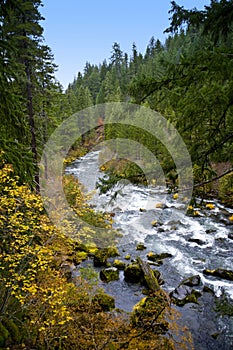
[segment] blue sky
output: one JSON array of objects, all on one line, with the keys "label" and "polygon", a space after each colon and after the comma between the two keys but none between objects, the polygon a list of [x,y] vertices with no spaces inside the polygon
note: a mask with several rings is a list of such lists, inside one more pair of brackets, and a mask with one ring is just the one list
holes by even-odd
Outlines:
[{"label": "blue sky", "polygon": [[[104,59],[108,60],[111,55],[112,45],[115,42],[119,43],[122,51],[131,54],[133,41],[135,41],[138,51],[144,53],[147,45],[152,36],[159,39],[164,42],[166,36],[162,33],[169,25],[169,16],[168,12],[171,7],[169,0],[157,0],[131,1],[123,0],[113,1],[101,0],[97,1],[91,0],[87,1],[79,0],[43,0],[44,7],[40,10],[45,19],[42,23],[46,43],[52,50],[55,59],[55,63],[59,66],[56,76],[65,89],[70,81],[71,83],[79,71],[82,72],[86,62],[97,64],[101,63]],[[176,0],[177,3],[185,8],[194,8],[203,9],[204,5],[210,5],[210,0]]]}]

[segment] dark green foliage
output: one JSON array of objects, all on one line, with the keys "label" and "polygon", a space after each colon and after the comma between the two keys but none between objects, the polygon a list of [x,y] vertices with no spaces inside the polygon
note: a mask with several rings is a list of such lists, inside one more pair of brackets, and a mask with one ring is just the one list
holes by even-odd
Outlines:
[{"label": "dark green foliage", "polygon": [[5,344],[5,343],[9,336],[9,332],[8,331],[0,321],[0,346],[2,346],[2,348]]},{"label": "dark green foliage", "polygon": [[54,123],[49,119],[55,111],[51,107],[54,102],[53,97],[58,93],[59,89],[54,80],[54,70],[53,57],[51,53],[50,48],[43,43],[43,29],[40,23],[43,19],[39,11],[42,1],[7,0],[2,3],[0,9],[1,26],[0,29],[1,40],[0,45],[1,50],[0,61],[0,116],[1,120],[0,133],[0,147],[5,151],[7,160],[12,162],[16,173],[22,182],[26,181],[30,183],[39,190],[38,168],[39,156],[43,148],[43,145],[51,131],[51,126],[54,127]]},{"label": "dark green foliage", "polygon": [[[105,61],[98,67],[87,63],[83,75],[79,73],[78,78],[69,86],[75,91],[81,86],[89,88],[94,103],[101,103],[119,101],[130,101],[150,108],[159,112],[173,124],[186,144],[193,162],[200,170],[200,177],[194,181],[200,182],[209,180],[215,176],[213,169],[213,163],[226,162],[230,164],[233,160],[233,73],[232,69],[233,61],[233,5],[232,0],[213,1],[201,11],[197,9],[187,10],[172,1],[171,6],[171,19],[170,27],[165,31],[173,35],[168,36],[164,44],[152,37],[148,45],[144,56],[138,52],[135,42],[132,46],[132,54],[130,58],[122,52],[118,43],[113,44],[111,55],[109,63]],[[131,139],[142,144],[154,154],[159,161],[165,175],[167,183],[172,187],[176,186],[177,176],[175,165],[169,153],[161,142],[148,133],[130,126],[124,127],[119,124],[113,124],[116,117],[114,113],[108,117],[109,124],[104,127],[104,135],[107,140],[119,138]],[[130,163],[130,171],[115,172],[110,171],[107,179],[102,179],[101,190],[106,193],[116,182],[122,179],[122,173],[131,172],[127,178],[131,181],[137,177],[139,169],[133,169]],[[137,155],[144,160],[144,153]],[[89,79],[94,75],[96,79]]]}]

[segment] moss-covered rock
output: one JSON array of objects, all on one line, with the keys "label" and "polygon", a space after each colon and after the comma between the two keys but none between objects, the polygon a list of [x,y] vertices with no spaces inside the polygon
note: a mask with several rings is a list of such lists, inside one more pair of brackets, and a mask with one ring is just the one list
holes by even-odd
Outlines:
[{"label": "moss-covered rock", "polygon": [[152,269],[151,268],[149,264],[139,258],[137,260],[140,267],[142,271],[142,281],[147,288],[151,291],[155,292],[159,290],[160,288],[156,275]]},{"label": "moss-covered rock", "polygon": [[138,263],[133,263],[128,265],[127,265],[124,271],[124,274],[125,280],[133,283],[137,283],[140,282],[143,276],[142,270]]},{"label": "moss-covered rock", "polygon": [[136,249],[136,250],[141,251],[146,249],[146,245],[145,247],[144,243],[138,243]]},{"label": "moss-covered rock", "polygon": [[173,303],[179,306],[183,306],[188,303],[198,303],[198,297],[202,296],[201,295],[199,291],[192,289],[192,286],[200,284],[200,280],[197,276],[193,276],[182,281],[176,289],[169,294]]},{"label": "moss-covered rock", "polygon": [[191,287],[200,285],[201,279],[199,275],[196,275],[189,277],[185,279],[181,282],[182,285],[186,285]]},{"label": "moss-covered rock", "polygon": [[111,257],[115,257],[120,255],[116,247],[106,247],[108,248],[100,249],[94,254],[94,266],[96,267],[107,266],[107,259]]},{"label": "moss-covered rock", "polygon": [[119,270],[115,267],[111,267],[104,269],[100,271],[100,276],[101,280],[105,282],[109,282],[114,280],[118,280],[119,278]]},{"label": "moss-covered rock", "polygon": [[182,299],[177,298],[173,296],[171,299],[174,304],[178,306],[183,306],[188,303],[194,303],[198,304],[198,299],[201,295],[201,293],[199,291],[195,290],[191,290],[191,293],[186,296]]},{"label": "moss-covered rock", "polygon": [[203,270],[203,274],[210,276],[218,277],[219,278],[228,280],[233,281],[233,272],[232,270],[222,269],[224,268],[220,268],[212,270],[207,269]]},{"label": "moss-covered rock", "polygon": [[147,255],[148,260],[155,262],[157,262],[157,263],[166,258],[168,258],[172,257],[172,254],[164,252],[165,253],[157,254],[153,252],[149,252]]},{"label": "moss-covered rock", "polygon": [[129,254],[125,256],[126,261],[127,260],[130,260],[131,258],[131,256]]},{"label": "moss-covered rock", "polygon": [[105,293],[101,292],[95,295],[92,300],[93,303],[97,308],[100,307],[101,311],[106,311],[104,312],[110,311],[115,308],[115,301],[113,297]]},{"label": "moss-covered rock", "polygon": [[121,260],[115,259],[113,263],[113,267],[115,267],[119,270],[124,270],[126,266],[126,263]]}]

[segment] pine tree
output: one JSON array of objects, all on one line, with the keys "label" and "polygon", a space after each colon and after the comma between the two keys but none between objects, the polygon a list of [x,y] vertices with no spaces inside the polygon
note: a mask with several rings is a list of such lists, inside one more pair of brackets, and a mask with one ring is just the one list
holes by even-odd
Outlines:
[{"label": "pine tree", "polygon": [[[5,107],[4,116],[9,123],[9,117],[11,114],[10,123],[14,130],[16,130],[16,125],[20,126],[22,132],[21,136],[17,131],[17,142],[30,147],[33,158],[33,170],[29,165],[27,171],[29,178],[31,172],[34,172],[34,181],[35,187],[39,192],[38,160],[39,162],[38,145],[39,141],[43,142],[43,137],[38,141],[39,133],[37,133],[38,126],[36,122],[36,116],[43,116],[44,102],[45,88],[52,78],[55,66],[52,63],[52,56],[48,47],[43,44],[43,29],[39,22],[43,19],[38,9],[42,4],[41,0],[37,1],[17,0],[6,0],[1,6],[1,44],[8,49],[3,51],[1,62],[2,90],[6,91],[4,94],[2,103]],[[16,167],[20,168],[21,163],[25,161],[20,157],[16,163]],[[15,93],[13,99],[9,96],[9,92],[12,88]],[[18,172],[24,178],[25,168]],[[13,105],[9,106],[9,102],[13,101]],[[18,101],[18,109],[14,108]]]}]

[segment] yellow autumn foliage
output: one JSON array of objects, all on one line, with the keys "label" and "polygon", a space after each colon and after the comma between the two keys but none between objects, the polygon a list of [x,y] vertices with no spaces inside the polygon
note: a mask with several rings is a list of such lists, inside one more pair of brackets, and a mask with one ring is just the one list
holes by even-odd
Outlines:
[{"label": "yellow autumn foliage", "polygon": [[[2,155],[0,170],[0,326],[4,333],[4,337],[0,337],[1,346],[21,349],[25,348],[52,349],[78,349],[87,350],[96,348],[120,349],[124,343],[130,349],[145,349],[152,344],[153,348],[166,349],[173,349],[173,342],[160,334],[155,334],[151,328],[144,337],[141,337],[142,329],[135,327],[130,323],[127,315],[113,316],[109,313],[104,312],[101,303],[94,301],[94,296],[98,293],[98,300],[103,293],[96,285],[85,281],[82,276],[76,278],[75,283],[68,281],[65,274],[60,267],[55,264],[55,257],[59,254],[66,254],[70,256],[76,244],[80,244],[62,233],[51,223],[44,209],[40,196],[30,190],[28,186],[19,184],[11,166],[5,163]],[[82,195],[78,188],[74,187],[74,191],[79,198],[77,198],[71,193],[73,204],[78,212],[100,222],[103,227],[109,225],[107,216],[93,213],[84,203]],[[89,246],[90,250],[96,251],[96,245],[92,242]],[[81,228],[85,231],[85,227]]]}]

